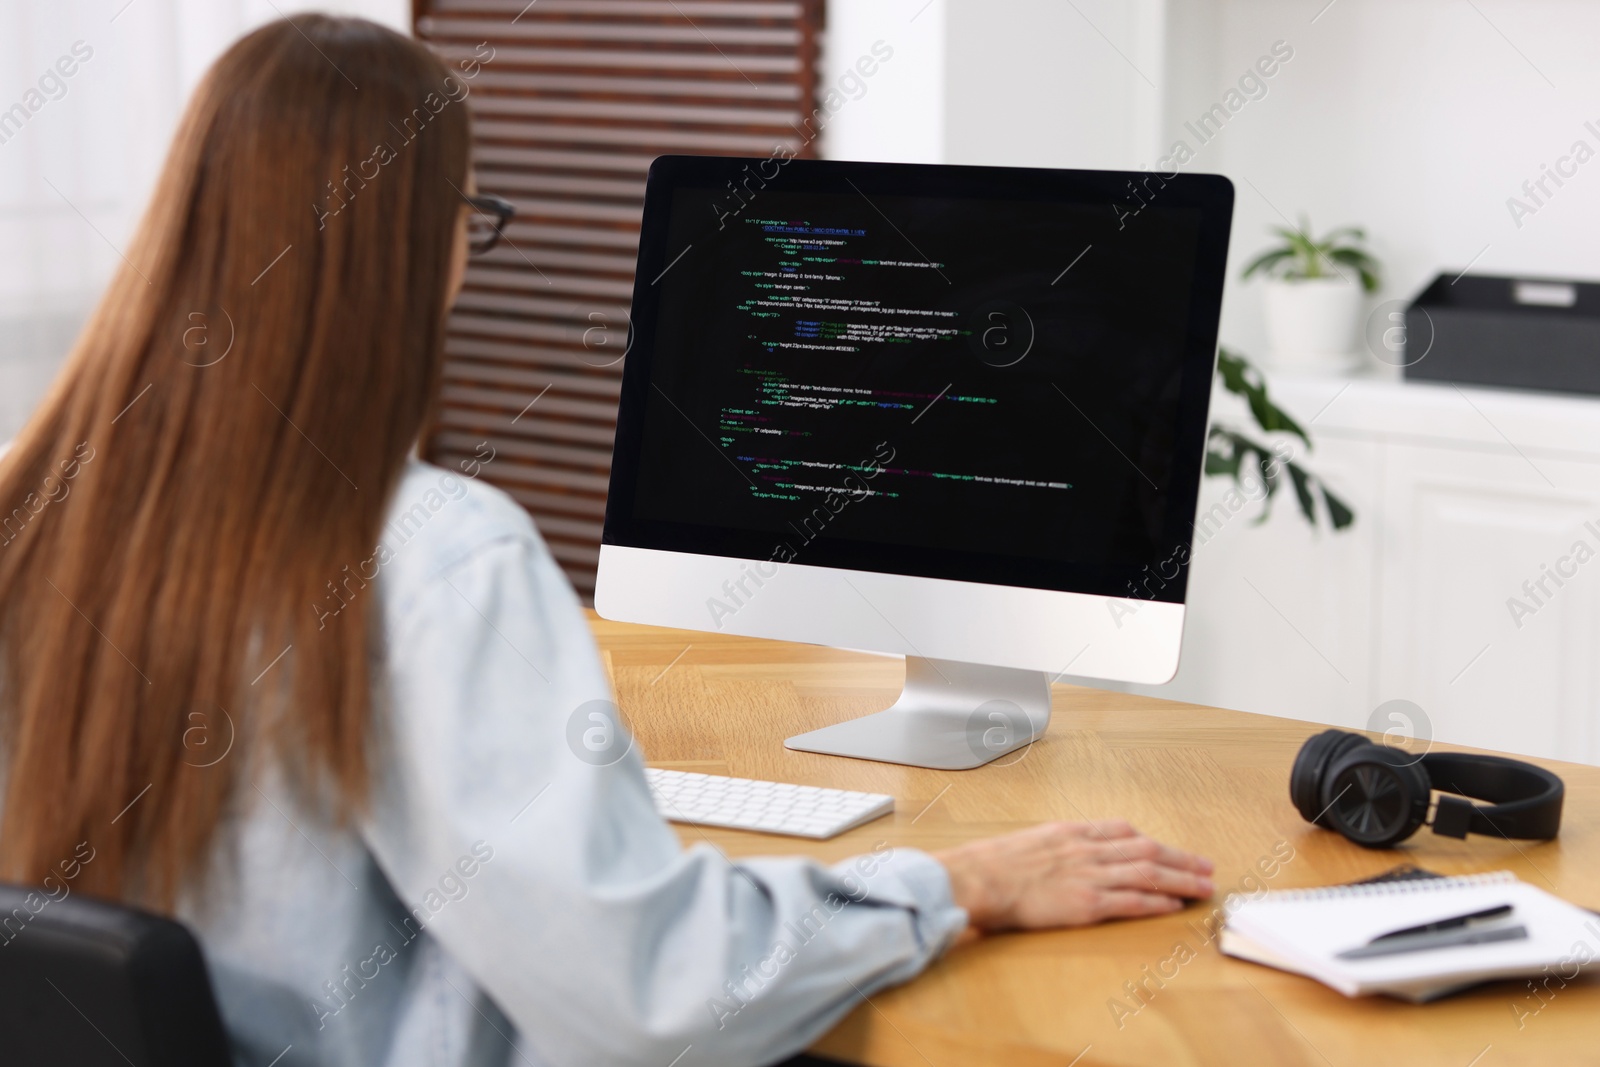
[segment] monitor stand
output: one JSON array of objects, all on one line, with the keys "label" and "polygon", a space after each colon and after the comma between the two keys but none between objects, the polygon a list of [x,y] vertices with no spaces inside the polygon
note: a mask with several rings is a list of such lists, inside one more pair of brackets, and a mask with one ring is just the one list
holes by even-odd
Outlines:
[{"label": "monitor stand", "polygon": [[883,711],[792,737],[785,742],[788,749],[946,770],[972,769],[1025,746],[1044,733],[1050,718],[1050,682],[1046,673],[908,656],[904,689],[894,705]]}]

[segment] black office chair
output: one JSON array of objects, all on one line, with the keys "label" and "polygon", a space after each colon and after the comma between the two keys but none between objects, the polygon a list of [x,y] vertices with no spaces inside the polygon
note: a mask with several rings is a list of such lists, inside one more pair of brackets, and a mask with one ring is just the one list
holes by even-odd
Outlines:
[{"label": "black office chair", "polygon": [[[76,894],[51,902],[41,890],[0,883],[0,1062],[11,1067],[231,1067],[232,1060],[199,945],[185,925],[160,916]],[[848,1067],[836,1061],[804,1055],[785,1061],[782,1067]]]},{"label": "black office chair", "polygon": [[173,920],[73,893],[55,902],[40,890],[0,883],[0,1048],[0,1060],[19,1067],[229,1067],[232,1061],[200,948],[189,930]]}]

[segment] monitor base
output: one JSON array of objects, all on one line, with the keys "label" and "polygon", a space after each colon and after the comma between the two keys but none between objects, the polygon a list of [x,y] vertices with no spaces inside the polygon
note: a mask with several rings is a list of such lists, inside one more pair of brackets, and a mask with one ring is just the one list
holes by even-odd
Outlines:
[{"label": "monitor base", "polygon": [[945,770],[973,769],[1029,744],[1044,733],[1050,718],[1050,681],[1044,672],[907,656],[905,687],[894,705],[883,711],[792,737],[784,743],[788,749]]}]

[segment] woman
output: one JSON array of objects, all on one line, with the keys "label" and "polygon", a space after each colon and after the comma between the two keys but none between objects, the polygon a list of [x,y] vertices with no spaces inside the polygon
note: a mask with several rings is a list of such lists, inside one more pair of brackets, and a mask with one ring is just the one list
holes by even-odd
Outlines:
[{"label": "woman", "polygon": [[239,1062],[259,1064],[765,1063],[802,1049],[874,989],[911,978],[962,935],[1167,912],[1211,891],[1210,865],[1113,824],[1045,826],[938,854],[889,849],[831,869],[797,858],[731,862],[708,846],[685,851],[653,810],[637,752],[606,768],[575,758],[565,739],[570,714],[610,693],[577,601],[524,512],[494,488],[410,459],[439,381],[443,322],[468,256],[469,130],[465,83],[416,43],[364,21],[302,16],[252,32],[217,62],[187,110],[142,229],[52,392],[0,464],[0,501],[11,507],[0,552],[0,713],[6,769],[0,875],[27,883],[73,875],[71,888],[170,911],[198,930]]}]

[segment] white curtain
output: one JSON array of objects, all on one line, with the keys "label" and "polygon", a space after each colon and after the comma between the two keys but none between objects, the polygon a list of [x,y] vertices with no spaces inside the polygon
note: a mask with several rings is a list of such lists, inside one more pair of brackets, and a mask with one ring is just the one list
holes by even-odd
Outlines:
[{"label": "white curtain", "polygon": [[[148,196],[184,101],[206,68],[229,43],[254,26],[308,6],[273,0],[85,0],[47,4],[28,1],[0,5],[0,441],[9,440],[36,404],[116,264]],[[346,0],[309,6],[317,10],[365,16],[409,32],[410,0]]]}]

